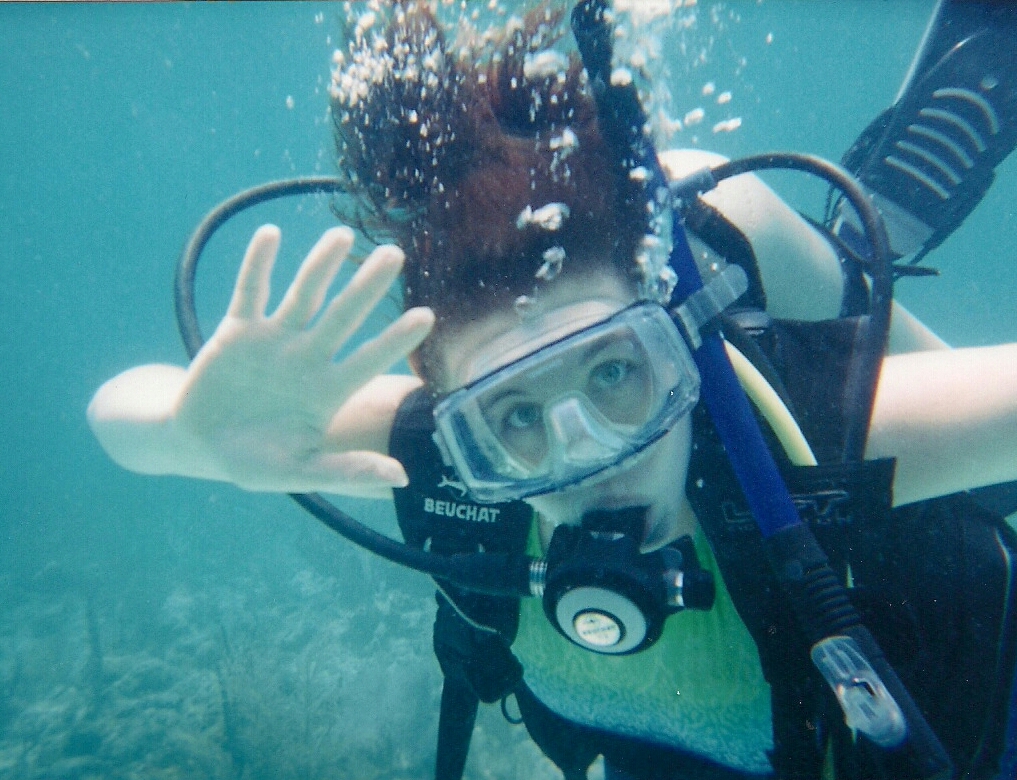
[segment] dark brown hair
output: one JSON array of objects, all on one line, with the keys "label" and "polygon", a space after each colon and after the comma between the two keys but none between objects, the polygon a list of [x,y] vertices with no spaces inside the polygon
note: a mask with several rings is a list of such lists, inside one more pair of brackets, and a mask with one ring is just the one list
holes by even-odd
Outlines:
[{"label": "dark brown hair", "polygon": [[[648,229],[644,190],[610,152],[598,128],[595,105],[576,54],[566,47],[561,3],[546,2],[493,34],[448,40],[427,2],[394,2],[384,22],[354,24],[333,76],[332,108],[340,170],[350,199],[337,201],[337,214],[369,235],[397,242],[405,251],[404,306],[429,305],[437,315],[436,328],[413,361],[426,380],[432,380],[429,356],[446,334],[536,291],[557,275],[573,277],[604,271],[635,279],[634,253]],[[529,217],[550,203],[563,218],[558,226]]]}]

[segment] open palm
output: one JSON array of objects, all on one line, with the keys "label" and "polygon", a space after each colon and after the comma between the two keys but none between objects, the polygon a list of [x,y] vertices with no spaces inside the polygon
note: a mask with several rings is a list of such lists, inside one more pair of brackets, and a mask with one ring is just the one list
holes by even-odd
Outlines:
[{"label": "open palm", "polygon": [[224,479],[249,489],[300,492],[316,490],[370,494],[372,487],[403,484],[406,477],[399,463],[383,453],[384,443],[369,435],[359,435],[340,424],[343,405],[355,394],[369,388],[376,399],[388,394],[400,397],[417,381],[408,376],[379,376],[416,347],[429,331],[434,319],[429,309],[412,309],[339,362],[333,359],[388,291],[402,268],[403,253],[394,246],[380,246],[367,258],[343,290],[326,304],[327,291],[354,242],[353,231],[338,227],[325,233],[308,255],[275,312],[267,313],[271,273],[281,238],[277,227],[265,226],[256,231],[247,250],[227,314],[187,370],[174,417],[180,433],[199,442]]}]

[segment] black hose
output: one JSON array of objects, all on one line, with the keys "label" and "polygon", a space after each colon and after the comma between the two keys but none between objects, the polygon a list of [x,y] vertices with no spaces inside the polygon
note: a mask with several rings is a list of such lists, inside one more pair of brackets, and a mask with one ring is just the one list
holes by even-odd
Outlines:
[{"label": "black hose", "polygon": [[[404,544],[371,529],[341,510],[318,493],[289,494],[294,501],[328,527],[355,544],[390,561],[450,582],[460,587],[492,595],[511,596],[529,596],[529,557],[485,554],[441,556]],[[335,177],[302,177],[267,183],[238,193],[217,206],[204,217],[185,246],[177,266],[175,281],[175,306],[179,330],[190,358],[194,358],[204,343],[195,308],[195,289],[197,266],[203,251],[216,230],[241,211],[267,201],[285,196],[338,192],[343,182]]]},{"label": "black hose", "polygon": [[242,211],[264,202],[286,196],[322,193],[336,193],[342,189],[342,180],[337,177],[300,177],[266,183],[237,193],[218,205],[203,218],[185,246],[177,266],[175,280],[175,307],[178,327],[189,356],[192,360],[204,343],[197,317],[195,303],[195,289],[197,265],[203,251],[213,234],[228,220]]}]

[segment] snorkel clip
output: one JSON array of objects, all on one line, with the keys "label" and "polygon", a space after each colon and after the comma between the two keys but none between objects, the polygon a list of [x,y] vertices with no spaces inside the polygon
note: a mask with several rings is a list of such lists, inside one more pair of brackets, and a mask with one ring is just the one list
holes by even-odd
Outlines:
[{"label": "snorkel clip", "polygon": [[740,266],[731,264],[696,291],[687,297],[682,304],[671,310],[671,314],[675,322],[683,332],[684,337],[692,350],[698,350],[702,344],[704,335],[711,332],[718,316],[746,292],[749,286],[747,274]]}]

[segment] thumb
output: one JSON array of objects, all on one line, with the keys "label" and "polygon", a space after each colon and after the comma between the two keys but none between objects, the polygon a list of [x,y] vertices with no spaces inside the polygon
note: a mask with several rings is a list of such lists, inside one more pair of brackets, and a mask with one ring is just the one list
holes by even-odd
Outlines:
[{"label": "thumb", "polygon": [[321,455],[313,468],[320,476],[322,485],[328,485],[323,489],[350,495],[366,494],[374,495],[377,488],[398,488],[405,487],[410,483],[401,462],[391,457],[370,451],[349,451],[341,453]]}]

